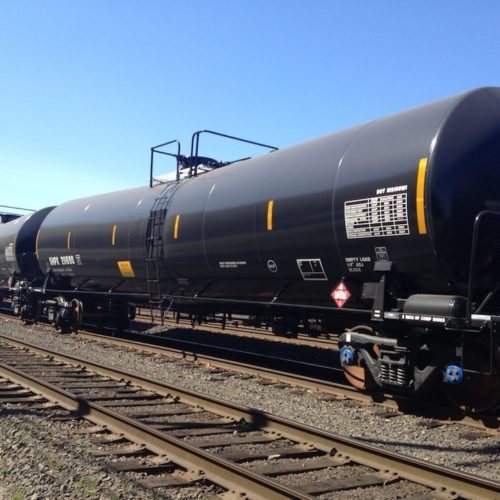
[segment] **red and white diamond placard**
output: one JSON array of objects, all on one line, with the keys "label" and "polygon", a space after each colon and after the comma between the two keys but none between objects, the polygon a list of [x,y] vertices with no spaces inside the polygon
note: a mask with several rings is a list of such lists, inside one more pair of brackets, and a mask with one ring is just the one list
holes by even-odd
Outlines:
[{"label": "red and white diamond placard", "polygon": [[343,281],[341,281],[330,294],[332,298],[335,302],[339,308],[342,308],[351,296],[351,294],[345,285]]}]

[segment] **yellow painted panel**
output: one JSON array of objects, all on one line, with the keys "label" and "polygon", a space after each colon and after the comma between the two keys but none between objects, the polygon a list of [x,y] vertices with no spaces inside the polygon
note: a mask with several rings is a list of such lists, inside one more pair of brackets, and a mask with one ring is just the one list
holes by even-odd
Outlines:
[{"label": "yellow painted panel", "polygon": [[181,215],[177,214],[175,219],[174,228],[174,239],[177,239],[178,237],[178,233],[180,220],[180,216]]},{"label": "yellow painted panel", "polygon": [[117,261],[117,264],[119,269],[122,276],[127,278],[131,278],[135,277],[135,274],[133,270],[132,265],[130,261]]},{"label": "yellow painted panel", "polygon": [[114,246],[116,242],[116,240],[117,224],[113,225],[112,234],[112,245]]},{"label": "yellow painted panel", "polygon": [[270,231],[273,229],[273,211],[274,203],[273,199],[268,201],[267,210],[267,230]]},{"label": "yellow painted panel", "polygon": [[418,230],[419,234],[427,234],[427,230],[425,216],[425,186],[426,174],[428,162],[428,157],[420,158],[417,177],[416,202],[416,209]]},{"label": "yellow painted panel", "polygon": [[38,255],[38,247],[40,234],[40,230],[37,231],[37,232],[35,244],[35,254]]}]

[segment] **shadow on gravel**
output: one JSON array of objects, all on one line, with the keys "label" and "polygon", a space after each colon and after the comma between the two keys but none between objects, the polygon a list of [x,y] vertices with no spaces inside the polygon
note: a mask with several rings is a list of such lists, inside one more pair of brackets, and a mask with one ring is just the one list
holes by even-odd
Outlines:
[{"label": "shadow on gravel", "polygon": [[[476,447],[439,445],[438,444],[412,443],[401,441],[389,441],[360,437],[355,437],[356,440],[379,447],[392,446],[402,449],[417,449],[450,452],[459,452],[479,454],[489,455],[496,462],[500,453],[500,444],[489,444],[485,443],[485,445]],[[491,439],[492,436],[485,435],[483,439]],[[478,463],[475,459],[472,464]]]},{"label": "shadow on gravel", "polygon": [[[28,415],[43,416],[47,414],[48,409],[42,408],[31,408],[24,406],[15,407],[17,406],[12,406],[10,407],[0,407],[0,418],[7,416],[17,416]],[[51,410],[54,411],[53,407]]]}]

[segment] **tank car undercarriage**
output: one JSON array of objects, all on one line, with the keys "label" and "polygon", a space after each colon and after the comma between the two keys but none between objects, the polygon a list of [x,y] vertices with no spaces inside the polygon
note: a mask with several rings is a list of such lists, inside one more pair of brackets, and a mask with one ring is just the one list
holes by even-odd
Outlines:
[{"label": "tank car undercarriage", "polygon": [[[340,336],[339,341],[341,363],[347,378],[352,385],[361,390],[370,391],[377,387],[390,392],[424,393],[432,390],[441,381],[444,391],[453,404],[467,411],[482,413],[497,408],[500,402],[500,337],[496,332],[500,318],[492,318],[483,320],[474,320],[475,323],[483,322],[478,330],[458,330],[445,324],[438,327],[412,326],[406,323],[401,323],[389,330],[385,330],[386,325],[380,325],[378,330],[366,325],[361,325],[348,330]],[[386,335],[385,331],[404,332],[399,334]]]},{"label": "tank car undercarriage", "polygon": [[135,319],[136,308],[135,303],[130,301],[130,297],[117,297],[109,294],[80,292],[76,290],[57,290],[36,286],[24,281],[17,281],[8,289],[4,288],[0,293],[0,297],[10,299],[10,307],[13,313],[20,318],[27,324],[42,322],[49,323],[62,333],[77,332],[80,328],[84,319],[87,324],[92,324],[98,327],[108,326],[120,331],[127,328],[131,320]]},{"label": "tank car undercarriage", "polygon": [[[266,311],[256,306],[204,302],[203,298],[165,297],[160,317],[168,310],[180,315],[185,314],[191,318],[193,325],[219,321],[224,329],[227,322],[235,321],[258,328],[271,329],[275,334],[293,337],[299,332],[314,336],[330,331],[344,331],[339,337],[340,363],[349,382],[359,390],[369,392],[377,389],[395,393],[408,394],[430,393],[441,383],[447,396],[453,404],[469,412],[483,413],[497,408],[500,403],[500,316],[471,315],[469,323],[465,316],[464,297],[416,295],[400,302],[404,306],[399,310],[393,308],[388,311],[357,311],[353,317],[348,310],[337,309],[333,315],[307,313],[298,307],[286,309],[278,303],[275,311],[268,307]],[[29,282],[18,281],[7,291],[4,287],[4,296],[10,296],[12,311],[27,323],[46,321],[64,333],[78,330],[84,316],[87,323],[124,330],[135,317],[136,305],[150,305],[143,298],[109,293],[83,292],[76,290],[55,290],[33,286]],[[364,324],[352,324],[362,313],[371,314]]]}]

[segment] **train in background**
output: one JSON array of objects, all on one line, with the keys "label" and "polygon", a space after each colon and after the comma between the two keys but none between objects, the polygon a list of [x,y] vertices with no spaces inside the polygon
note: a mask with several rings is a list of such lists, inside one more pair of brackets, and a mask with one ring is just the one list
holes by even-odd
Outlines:
[{"label": "train in background", "polygon": [[[205,317],[216,315],[246,314],[256,324],[270,324],[276,333],[342,331],[339,340],[341,363],[350,382],[361,390],[376,388],[417,394],[442,382],[449,397],[459,406],[475,411],[489,411],[500,403],[500,147],[500,88],[480,88],[297,145],[227,164],[198,154],[201,132],[194,133],[189,156],[183,156],[177,140],[151,148],[151,183],[147,186],[75,200],[0,224],[0,294],[11,299],[14,311],[28,322],[46,318],[62,330],[77,329],[83,317],[94,317],[125,329],[138,304]],[[177,179],[164,183],[153,181],[153,157],[161,153],[173,156],[177,163]]]}]

